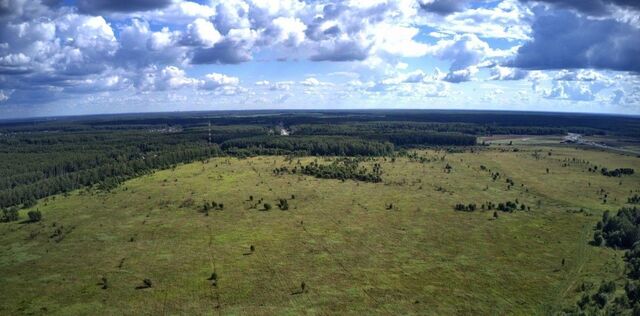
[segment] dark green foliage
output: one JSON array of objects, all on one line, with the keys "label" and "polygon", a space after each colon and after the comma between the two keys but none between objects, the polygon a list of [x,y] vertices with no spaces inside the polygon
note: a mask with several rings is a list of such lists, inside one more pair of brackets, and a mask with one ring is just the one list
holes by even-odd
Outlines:
[{"label": "dark green foliage", "polygon": [[[54,194],[68,192],[86,186],[96,185],[99,190],[108,191],[116,187],[123,181],[149,172],[156,169],[167,168],[178,163],[192,161],[222,154],[216,145],[206,147],[198,134],[190,133],[162,134],[134,127],[122,126],[123,130],[106,131],[89,127],[80,131],[44,132],[33,132],[17,134],[11,137],[0,137],[0,207],[19,205],[26,207],[33,207],[38,199]],[[64,127],[50,127],[54,130],[64,128]]]},{"label": "dark green foliage", "polygon": [[33,210],[28,212],[29,221],[32,222],[37,222],[41,220],[42,219],[42,215],[40,211],[38,210]]},{"label": "dark green foliage", "polygon": [[37,202],[34,197],[30,197],[24,201],[23,204],[23,208],[30,208],[36,205],[37,203]]},{"label": "dark green foliage", "polygon": [[517,210],[517,205],[516,203],[511,201],[507,201],[507,202],[498,204],[497,209],[504,212],[512,212],[515,210]]},{"label": "dark green foliage", "polygon": [[630,168],[620,168],[612,170],[608,170],[607,168],[602,168],[601,170],[601,174],[606,176],[613,177],[619,177],[623,175],[630,175],[634,174],[634,169]]},{"label": "dark green foliage", "polygon": [[640,195],[636,194],[635,195],[628,198],[627,203],[632,204],[640,204]]},{"label": "dark green foliage", "polygon": [[594,233],[594,243],[595,241],[596,234],[600,233],[608,246],[617,248],[628,249],[632,247],[640,238],[640,209],[636,207],[631,208],[625,207],[619,210],[615,216],[610,216],[608,211],[604,213],[601,223],[596,226],[602,228]]},{"label": "dark green foliage", "polygon": [[265,203],[263,204],[264,210],[268,210],[267,211],[272,209],[272,205],[269,203]]},{"label": "dark green foliage", "polygon": [[374,163],[371,170],[363,166],[360,166],[360,160],[355,158],[343,158],[335,160],[331,163],[326,165],[321,165],[316,162],[312,162],[308,165],[290,170],[286,167],[275,169],[274,172],[278,174],[285,172],[295,173],[299,172],[303,174],[325,179],[335,179],[346,180],[348,179],[367,182],[382,182],[382,170],[380,164]]},{"label": "dark green foliage", "polygon": [[[0,207],[19,206],[32,207],[36,200],[55,194],[64,193],[83,187],[94,186],[103,191],[112,190],[124,181],[160,169],[175,167],[179,163],[203,161],[210,157],[223,155],[248,156],[260,154],[293,154],[375,156],[392,154],[395,147],[435,146],[458,146],[475,145],[477,135],[516,134],[545,135],[573,132],[590,135],[607,133],[640,137],[640,127],[636,120],[612,116],[536,113],[435,111],[377,110],[373,111],[323,111],[305,112],[293,111],[259,112],[255,115],[238,115],[229,112],[199,113],[106,115],[90,117],[5,121],[0,122]],[[292,132],[292,136],[280,137],[269,133],[275,126],[281,124]],[[208,143],[208,122],[211,122],[212,144]],[[624,174],[628,171],[621,169],[617,173]]]},{"label": "dark green foliage", "polygon": [[476,210],[476,205],[477,204],[473,203],[466,205],[458,203],[454,206],[454,210],[459,211],[461,211],[472,212]]},{"label": "dark green foliage", "polygon": [[289,208],[288,201],[285,199],[279,199],[278,204],[277,204],[281,211],[282,210],[288,210]]},{"label": "dark green foliage", "polygon": [[0,215],[0,222],[9,222],[16,221],[19,219],[19,215],[18,210],[16,207],[10,207],[12,208],[3,209],[1,214]]},{"label": "dark green foliage", "polygon": [[391,154],[393,151],[393,144],[376,141],[370,141],[356,138],[346,137],[320,136],[256,136],[256,137],[232,139],[221,144],[222,149],[234,153],[239,149],[249,150],[250,153],[259,154],[285,154],[296,153],[300,155],[347,156],[378,156]]},{"label": "dark green foliage", "polygon": [[218,203],[214,201],[212,201],[210,202],[205,200],[202,205],[200,209],[200,211],[206,214],[211,210],[211,211],[216,210],[223,210],[224,208],[224,204],[222,203]]},{"label": "dark green foliage", "polygon": [[[605,310],[607,315],[631,314],[636,315],[635,313],[640,311],[640,243],[636,241],[640,241],[640,209],[635,208],[621,208],[615,216],[611,216],[609,211],[604,212],[601,221],[596,225],[595,230],[593,244],[598,246],[605,242],[606,246],[617,248],[628,249],[624,257],[626,264],[626,274],[627,280],[624,288],[625,294],[622,296],[615,297],[616,287],[615,282],[611,281],[603,282],[595,293],[590,298],[595,308]],[[587,306],[591,306],[589,300],[584,297],[577,304],[582,310],[586,310]]]}]

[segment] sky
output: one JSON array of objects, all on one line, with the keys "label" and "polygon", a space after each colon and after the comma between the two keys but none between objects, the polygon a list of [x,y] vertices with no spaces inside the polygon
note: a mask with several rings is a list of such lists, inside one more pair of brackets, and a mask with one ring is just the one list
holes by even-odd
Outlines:
[{"label": "sky", "polygon": [[640,0],[356,0],[334,1],[312,0],[222,0],[200,1],[174,0],[0,0],[0,118],[136,112],[263,109],[483,109],[640,114]]}]

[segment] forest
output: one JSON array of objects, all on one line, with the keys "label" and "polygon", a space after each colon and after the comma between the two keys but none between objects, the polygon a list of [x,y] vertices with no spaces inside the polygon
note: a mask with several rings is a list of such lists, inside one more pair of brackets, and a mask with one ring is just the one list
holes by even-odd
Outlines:
[{"label": "forest", "polygon": [[[410,148],[476,146],[478,136],[506,134],[557,135],[571,132],[598,135],[640,135],[640,127],[637,121],[626,117],[537,113],[453,111],[267,111],[245,112],[196,112],[178,113],[105,115],[0,121],[0,207],[32,205],[37,199],[87,186],[97,185],[101,189],[113,188],[123,181],[156,170],[171,167],[178,164],[220,156],[248,157],[258,155],[373,156],[389,156],[398,151]],[[629,170],[616,169],[605,172],[611,176],[629,174]]]}]

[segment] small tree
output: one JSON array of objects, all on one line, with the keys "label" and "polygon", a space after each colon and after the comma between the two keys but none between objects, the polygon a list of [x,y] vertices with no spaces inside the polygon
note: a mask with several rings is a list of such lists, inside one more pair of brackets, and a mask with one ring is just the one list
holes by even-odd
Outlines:
[{"label": "small tree", "polygon": [[34,210],[36,211],[30,211],[29,210],[28,215],[30,222],[37,222],[41,220],[42,219],[42,215],[40,211],[38,210]]},{"label": "small tree", "polygon": [[596,246],[601,246],[603,242],[602,232],[598,230],[594,233],[594,237],[593,244]]},{"label": "small tree", "polygon": [[289,209],[288,202],[286,199],[279,199],[278,206],[281,210],[287,210]]},{"label": "small tree", "polygon": [[3,210],[1,215],[0,216],[0,222],[8,222],[17,221],[19,218],[18,209],[14,207],[11,208]]}]

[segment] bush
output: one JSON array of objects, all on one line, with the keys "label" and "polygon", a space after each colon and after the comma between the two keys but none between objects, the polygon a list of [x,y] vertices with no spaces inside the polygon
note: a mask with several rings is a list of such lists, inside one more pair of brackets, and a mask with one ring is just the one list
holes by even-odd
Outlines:
[{"label": "bush", "polygon": [[[600,231],[603,238],[607,245],[612,247],[626,249],[630,249],[636,242],[640,240],[640,208],[635,207],[631,208],[624,207],[619,210],[615,216],[610,216],[610,212],[605,212],[601,221],[602,222],[595,227],[601,227]],[[596,235],[594,233],[594,243],[595,239]]]},{"label": "bush", "polygon": [[28,213],[29,221],[32,222],[37,222],[41,220],[42,219],[42,215],[40,211],[38,210],[34,210],[36,211],[29,211]]},{"label": "bush", "polygon": [[289,209],[288,202],[286,199],[279,199],[278,206],[280,209],[281,210],[287,210]]},{"label": "bush", "polygon": [[267,209],[267,211],[272,209],[272,205],[269,203],[264,203],[263,206],[266,211]]},{"label": "bush", "polygon": [[18,209],[14,207],[12,207],[7,209],[3,209],[2,213],[0,216],[0,222],[8,222],[17,221],[19,218]]}]

